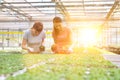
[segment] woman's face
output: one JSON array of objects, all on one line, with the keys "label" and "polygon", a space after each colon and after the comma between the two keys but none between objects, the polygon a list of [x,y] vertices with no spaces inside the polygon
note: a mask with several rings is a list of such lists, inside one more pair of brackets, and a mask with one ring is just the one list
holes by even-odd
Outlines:
[{"label": "woman's face", "polygon": [[58,30],[61,30],[62,28],[62,24],[58,22],[56,24],[54,21],[54,28]]},{"label": "woman's face", "polygon": [[31,29],[32,34],[33,36],[37,36],[41,33],[35,30],[36,29]]}]

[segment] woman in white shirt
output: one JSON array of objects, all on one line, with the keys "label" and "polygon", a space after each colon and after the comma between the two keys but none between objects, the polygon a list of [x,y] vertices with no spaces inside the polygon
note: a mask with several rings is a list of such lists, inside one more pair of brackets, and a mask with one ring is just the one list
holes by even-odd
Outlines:
[{"label": "woman in white shirt", "polygon": [[40,22],[35,22],[32,28],[25,31],[24,35],[23,36],[22,45],[22,49],[26,50],[30,53],[40,53],[41,52],[40,47],[43,48],[44,48],[43,43],[46,36],[45,31],[43,29],[43,24]]}]

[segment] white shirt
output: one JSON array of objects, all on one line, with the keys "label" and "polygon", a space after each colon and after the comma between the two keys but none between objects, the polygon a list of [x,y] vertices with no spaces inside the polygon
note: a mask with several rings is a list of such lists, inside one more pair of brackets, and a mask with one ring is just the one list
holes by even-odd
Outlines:
[{"label": "white shirt", "polygon": [[29,29],[25,31],[23,37],[23,38],[27,40],[28,44],[27,42],[27,46],[33,48],[35,52],[38,52],[39,51],[39,47],[40,47],[43,39],[45,39],[46,35],[44,30],[42,30],[40,34],[37,36],[33,36],[31,32],[31,29]]}]

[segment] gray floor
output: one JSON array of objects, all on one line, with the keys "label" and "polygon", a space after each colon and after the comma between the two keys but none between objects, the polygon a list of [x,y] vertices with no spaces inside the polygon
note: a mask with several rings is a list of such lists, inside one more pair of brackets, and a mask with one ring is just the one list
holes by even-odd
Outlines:
[{"label": "gray floor", "polygon": [[103,57],[108,60],[112,62],[113,64],[118,65],[116,66],[120,68],[120,55],[116,54],[103,54]]}]

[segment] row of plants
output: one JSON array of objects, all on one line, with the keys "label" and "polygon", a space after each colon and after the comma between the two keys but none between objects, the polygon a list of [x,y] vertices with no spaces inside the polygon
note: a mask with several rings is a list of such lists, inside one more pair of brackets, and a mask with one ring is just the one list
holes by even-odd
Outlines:
[{"label": "row of plants", "polygon": [[113,45],[109,46],[111,45],[107,46],[102,46],[97,48],[99,48],[104,49],[117,54],[120,54],[120,46],[116,45],[111,46]]},{"label": "row of plants", "polygon": [[65,66],[61,65],[48,65],[46,64],[28,71],[25,73],[16,77],[9,77],[8,80],[31,80],[29,79],[34,80],[120,80],[119,73],[120,75],[120,69],[116,68],[104,68],[90,67],[90,68],[83,66],[73,66],[63,65]]},{"label": "row of plants", "polygon": [[17,54],[11,53],[1,52],[0,55],[0,75],[5,74],[12,74],[12,73],[22,69],[26,67],[29,67],[33,65],[34,64],[36,64],[42,61],[46,61],[50,58],[52,58],[52,54],[51,56],[47,54],[40,54],[42,55],[38,54],[21,54],[15,53]]},{"label": "row of plants", "polygon": [[[38,66],[38,67],[32,69],[26,70],[28,71],[23,74],[19,75],[15,77],[10,76],[12,77],[7,78],[7,80],[120,80],[119,73],[120,75],[120,69],[118,68],[109,61],[105,60],[101,54],[101,53],[102,52],[95,48],[84,48],[83,50],[78,53],[68,54],[35,54],[37,55],[30,54],[22,55],[23,61],[21,63],[25,65],[23,66],[31,66],[31,65],[40,61],[45,61],[46,63],[46,64]],[[48,59],[56,59],[54,60],[50,62],[49,63]]]},{"label": "row of plants", "polygon": [[2,56],[2,52],[0,55],[0,74],[6,74],[14,72],[19,70],[20,69],[24,68],[24,64],[22,62],[22,55],[20,54],[5,54],[4,52]]}]

